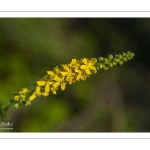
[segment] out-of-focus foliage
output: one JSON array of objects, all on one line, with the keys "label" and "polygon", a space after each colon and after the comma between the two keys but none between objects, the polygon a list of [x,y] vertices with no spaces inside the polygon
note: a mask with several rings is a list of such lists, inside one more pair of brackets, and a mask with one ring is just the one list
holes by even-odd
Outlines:
[{"label": "out-of-focus foliage", "polygon": [[146,132],[150,130],[150,118],[148,117],[150,112],[150,83],[149,85],[150,75],[149,67],[150,63],[149,54],[150,19],[119,19],[109,18],[105,19],[99,18],[73,19],[69,18],[39,18],[29,19],[1,18],[0,23],[0,101],[6,105],[12,96],[12,92],[19,90],[24,87],[33,88],[33,83],[39,79],[47,70],[52,70],[55,66],[71,62],[72,57],[78,59],[85,57],[89,58],[94,57],[98,58],[100,56],[106,57],[110,54],[116,54],[128,51],[135,52],[135,59],[121,66],[117,66],[107,71],[102,71],[92,76],[85,81],[78,82],[67,86],[65,91],[59,90],[57,95],[50,94],[48,97],[40,97],[34,100],[31,106],[19,109],[13,108],[9,110],[9,121],[13,123],[14,132],[69,132],[106,132],[117,131],[122,132],[126,131],[139,132],[145,131]]}]

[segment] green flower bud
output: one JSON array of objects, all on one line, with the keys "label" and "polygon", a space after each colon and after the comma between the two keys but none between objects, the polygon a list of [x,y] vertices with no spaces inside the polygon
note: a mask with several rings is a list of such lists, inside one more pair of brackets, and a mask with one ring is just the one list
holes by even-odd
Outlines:
[{"label": "green flower bud", "polygon": [[115,58],[114,57],[113,62],[117,62],[119,60]]},{"label": "green flower bud", "polygon": [[127,61],[127,58],[122,58],[123,61]]},{"label": "green flower bud", "polygon": [[103,57],[99,57],[99,60],[100,62],[104,60],[104,58]]},{"label": "green flower bud", "polygon": [[21,107],[20,103],[16,103],[14,106],[14,107],[19,108]]},{"label": "green flower bud", "polygon": [[113,67],[113,64],[111,63],[108,65],[111,67]]},{"label": "green flower bud", "polygon": [[113,57],[113,55],[110,55],[108,57],[110,61]]},{"label": "green flower bud", "polygon": [[118,61],[118,62],[121,66],[123,63],[123,61]]},{"label": "green flower bud", "polygon": [[118,64],[115,62],[113,62],[114,67],[116,65]]},{"label": "green flower bud", "polygon": [[126,53],[123,53],[123,57],[127,56],[126,55]]},{"label": "green flower bud", "polygon": [[106,67],[104,67],[104,70],[108,70],[108,68]]},{"label": "green flower bud", "polygon": [[102,63],[99,67],[101,70],[103,67]]},{"label": "green flower bud", "polygon": [[106,58],[103,60],[106,62],[109,60]]}]

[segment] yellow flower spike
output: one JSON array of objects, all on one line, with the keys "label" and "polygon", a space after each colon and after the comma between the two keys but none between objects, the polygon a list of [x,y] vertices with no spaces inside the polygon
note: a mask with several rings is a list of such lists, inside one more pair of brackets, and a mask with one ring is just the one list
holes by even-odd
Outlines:
[{"label": "yellow flower spike", "polygon": [[44,81],[40,80],[42,81],[37,81],[37,83],[40,87],[41,86],[45,85],[45,81]]},{"label": "yellow flower spike", "polygon": [[37,96],[33,93],[29,98],[30,101],[34,100],[36,97]]},{"label": "yellow flower spike", "polygon": [[61,67],[56,66],[53,71],[47,71],[47,72],[43,77],[42,75],[42,79],[37,81],[35,85],[35,89],[31,91],[30,91],[26,88],[22,88],[19,92],[15,92],[14,95],[13,101],[15,102],[15,106],[21,106],[21,103],[25,105],[26,106],[31,105],[31,101],[35,99],[38,96],[48,96],[51,91],[52,91],[53,94],[56,94],[57,91],[59,86],[60,86],[61,90],[65,90],[66,86],[67,83],[71,84],[81,80],[85,80],[92,74],[96,73],[98,69],[99,70],[102,69],[107,70],[112,67],[118,64],[122,65],[125,62],[132,59],[134,57],[134,53],[128,52],[126,53],[125,53],[113,56],[114,55],[109,55],[108,58],[99,57],[98,59],[94,58],[90,58],[90,59],[87,58],[83,58],[79,60],[73,59],[72,60],[70,64],[64,64],[60,66]]}]

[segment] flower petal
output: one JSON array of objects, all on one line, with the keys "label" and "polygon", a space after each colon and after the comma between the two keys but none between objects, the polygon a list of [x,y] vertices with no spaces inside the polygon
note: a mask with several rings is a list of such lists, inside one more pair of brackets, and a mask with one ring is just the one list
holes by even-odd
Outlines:
[{"label": "flower petal", "polygon": [[60,85],[60,82],[57,82],[53,84],[53,87],[56,88]]},{"label": "flower petal", "polygon": [[56,93],[57,88],[52,87],[51,90],[53,93],[53,94],[57,94]]},{"label": "flower petal", "polygon": [[37,83],[40,87],[41,86],[45,85],[45,81],[37,81]]},{"label": "flower petal", "polygon": [[87,64],[88,60],[87,58],[83,58],[82,61],[84,64]]},{"label": "flower petal", "polygon": [[62,82],[61,87],[62,91],[65,90],[66,87],[64,86],[67,84],[63,83]]},{"label": "flower petal", "polygon": [[37,95],[33,94],[29,97],[30,102],[31,101],[37,97],[35,96]]},{"label": "flower petal", "polygon": [[61,81],[61,80],[60,76],[59,78],[58,75],[56,75],[53,80],[57,81]]},{"label": "flower petal", "polygon": [[41,94],[44,96],[48,96],[50,94],[46,92],[45,92]]},{"label": "flower petal", "polygon": [[86,70],[84,69],[88,67],[85,65],[81,65],[81,67],[79,68]]},{"label": "flower petal", "polygon": [[47,94],[50,90],[50,86],[47,84],[45,87],[45,92],[47,92]]},{"label": "flower petal", "polygon": [[41,87],[39,86],[37,86],[35,91],[36,93],[36,94],[40,95],[41,94],[40,89],[41,91]]},{"label": "flower petal", "polygon": [[25,104],[25,106],[30,106],[31,104],[30,100],[29,102],[28,100]]},{"label": "flower petal", "polygon": [[55,75],[54,71],[47,71],[47,74],[52,76]]},{"label": "flower petal", "polygon": [[66,76],[70,73],[67,72],[61,72],[62,76]]},{"label": "flower petal", "polygon": [[86,73],[90,75],[91,73],[90,69],[89,68],[88,66],[85,70]]},{"label": "flower petal", "polygon": [[90,71],[91,70],[94,70],[95,74],[97,72],[96,67],[92,66],[89,66]]}]

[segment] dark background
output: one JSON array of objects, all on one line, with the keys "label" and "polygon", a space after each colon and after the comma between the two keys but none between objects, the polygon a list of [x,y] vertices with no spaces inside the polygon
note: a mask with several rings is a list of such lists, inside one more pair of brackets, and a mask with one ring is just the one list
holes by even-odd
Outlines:
[{"label": "dark background", "polygon": [[118,54],[124,52],[131,51],[135,53],[134,59],[120,66],[119,65],[106,71],[101,70],[97,74],[93,75],[85,81],[81,81],[71,85],[67,85],[66,91],[59,90],[56,95],[51,94],[47,97],[38,97],[33,101],[31,106],[18,109],[14,108],[10,109],[8,113],[9,117],[9,122],[13,122],[13,132],[150,132],[150,73],[149,69],[150,63],[150,18],[16,18],[0,18],[0,100],[5,106],[13,96],[11,93],[24,87],[33,88],[33,83],[41,77],[48,70],[53,70],[54,67],[66,63],[70,63],[72,58],[80,59],[81,58],[97,58],[101,56],[106,57],[110,54]]}]

